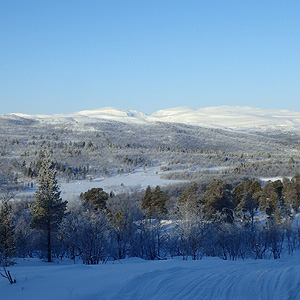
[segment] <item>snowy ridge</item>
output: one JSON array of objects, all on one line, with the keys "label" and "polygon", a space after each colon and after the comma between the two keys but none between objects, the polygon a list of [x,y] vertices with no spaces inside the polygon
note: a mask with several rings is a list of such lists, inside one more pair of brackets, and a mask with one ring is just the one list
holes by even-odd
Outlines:
[{"label": "snowy ridge", "polygon": [[2,115],[2,117],[15,117],[29,119],[33,119],[41,122],[75,124],[83,124],[108,121],[115,121],[127,123],[144,124],[158,122],[175,123],[179,123],[210,128],[217,128],[240,131],[261,131],[274,130],[300,132],[300,112],[289,111],[287,110],[264,109],[240,106],[220,106],[218,107],[195,108],[185,107],[181,107],[159,110],[151,115],[147,115],[134,110],[125,110],[109,107],[92,110],[87,110],[69,114],[45,115],[32,115],[18,114]]}]

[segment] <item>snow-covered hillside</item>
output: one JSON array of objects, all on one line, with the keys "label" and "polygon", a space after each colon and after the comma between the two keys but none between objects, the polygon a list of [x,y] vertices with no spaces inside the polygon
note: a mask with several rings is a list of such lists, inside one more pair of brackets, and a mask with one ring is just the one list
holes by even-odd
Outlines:
[{"label": "snow-covered hillside", "polygon": [[223,106],[221,107],[191,108],[187,107],[182,107],[166,109],[158,111],[149,116],[133,110],[123,110],[109,107],[92,110],[88,110],[70,114],[44,115],[36,115],[10,114],[10,117],[14,116],[29,119],[39,120],[43,122],[58,123],[67,123],[71,124],[90,123],[102,121],[116,121],[128,123],[132,123],[145,124],[155,122],[162,122],[179,123],[211,128],[218,128],[242,131],[264,131],[269,130],[292,131],[300,131],[300,112],[295,112],[286,110],[264,109],[248,107],[230,106]]},{"label": "snow-covered hillside", "polygon": [[74,265],[70,262],[47,263],[32,259],[19,260],[17,265],[9,268],[13,277],[17,280],[16,284],[10,285],[6,279],[0,277],[0,299],[30,300],[72,300],[95,300],[144,300],[159,299],[168,300],[197,299],[248,300],[268,299],[293,300],[300,299],[300,263],[299,256],[287,256],[278,260],[253,260],[225,261],[218,258],[205,258],[195,261],[184,261],[178,258],[161,261],[145,261],[141,259],[135,258],[112,262],[102,265],[87,266],[79,263]]}]

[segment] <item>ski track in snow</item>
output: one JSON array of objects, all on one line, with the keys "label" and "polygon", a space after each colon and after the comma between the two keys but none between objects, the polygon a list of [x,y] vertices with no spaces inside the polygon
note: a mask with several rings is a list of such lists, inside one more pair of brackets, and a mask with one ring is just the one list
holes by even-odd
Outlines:
[{"label": "ski track in snow", "polygon": [[17,277],[17,283],[12,285],[0,277],[0,299],[27,300],[54,300],[134,300],[188,300],[192,299],[215,300],[295,300],[300,299],[300,254],[294,257],[288,256],[278,260],[252,260],[224,261],[218,258],[206,258],[196,261],[184,261],[180,258],[170,259],[163,261],[144,261],[138,258],[126,259],[119,262],[109,262],[104,265],[87,266],[78,263],[74,265],[69,263],[49,264],[36,260],[20,261],[17,265],[9,268],[13,276]]},{"label": "ski track in snow", "polygon": [[230,264],[230,270],[226,267],[221,269],[215,269],[211,270],[202,268],[198,268],[191,270],[184,268],[174,268],[161,271],[150,272],[136,277],[125,283],[124,287],[117,292],[116,295],[110,298],[111,300],[132,299],[172,299],[176,300],[189,299],[198,299],[241,300],[270,299],[274,300],[287,299],[299,299],[299,277],[295,277],[295,271],[293,268],[268,270],[264,269],[254,270],[249,271],[245,269],[241,270]]}]

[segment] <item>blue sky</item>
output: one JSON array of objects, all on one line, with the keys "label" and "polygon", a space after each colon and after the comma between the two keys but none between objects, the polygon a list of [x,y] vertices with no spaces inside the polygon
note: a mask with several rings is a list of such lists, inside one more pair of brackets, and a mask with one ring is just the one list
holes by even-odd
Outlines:
[{"label": "blue sky", "polygon": [[31,114],[43,114],[66,113],[109,106],[125,109],[133,109],[149,114],[161,109],[180,106],[201,107],[225,105],[235,105],[286,109],[300,111],[300,1],[213,0],[201,1],[153,1],[144,0],[130,1],[114,1],[40,0],[0,1],[0,113],[21,112]]}]

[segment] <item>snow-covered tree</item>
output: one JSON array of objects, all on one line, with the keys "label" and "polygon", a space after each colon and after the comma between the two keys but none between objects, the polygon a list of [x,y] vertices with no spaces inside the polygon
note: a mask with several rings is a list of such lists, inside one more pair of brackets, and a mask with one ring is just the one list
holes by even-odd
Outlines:
[{"label": "snow-covered tree", "polygon": [[97,264],[101,261],[103,262],[109,258],[108,250],[110,242],[110,237],[111,235],[109,231],[110,228],[106,214],[103,212],[99,212],[90,214],[87,210],[80,215],[80,224],[78,224],[79,242],[78,247],[80,250],[80,255],[82,259],[84,264]]},{"label": "snow-covered tree", "polygon": [[201,249],[204,239],[208,232],[208,224],[205,219],[201,206],[196,207],[194,201],[183,201],[182,197],[179,197],[178,202],[176,213],[177,218],[176,219],[177,231],[179,243],[181,254],[184,260],[191,256],[194,260],[202,256]]},{"label": "snow-covered tree", "polygon": [[60,196],[61,192],[60,192],[58,183],[56,177],[56,172],[53,166],[49,152],[45,151],[43,153],[42,161],[38,176],[38,181],[39,185],[35,193],[35,200],[34,204],[30,205],[30,210],[33,216],[31,223],[31,227],[35,229],[43,231],[45,233],[47,240],[47,261],[50,262],[52,261],[51,255],[52,251],[52,240],[55,234],[58,230],[60,224],[65,215],[67,201],[63,201]]}]

